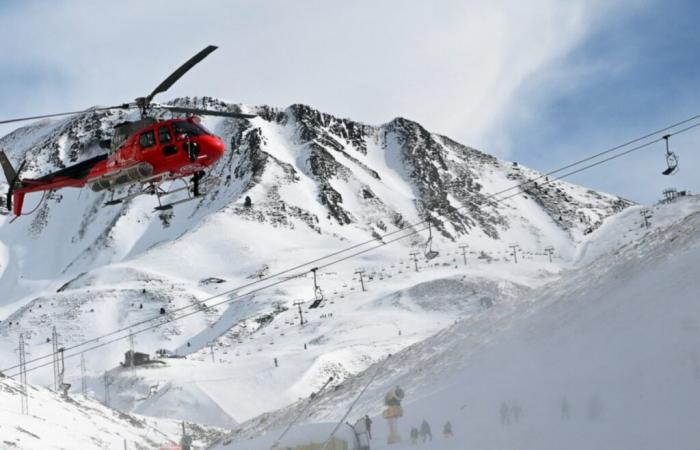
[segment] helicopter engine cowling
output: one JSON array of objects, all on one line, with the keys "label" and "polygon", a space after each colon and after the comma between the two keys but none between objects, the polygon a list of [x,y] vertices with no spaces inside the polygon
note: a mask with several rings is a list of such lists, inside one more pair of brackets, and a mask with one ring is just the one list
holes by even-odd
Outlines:
[{"label": "helicopter engine cowling", "polygon": [[140,163],[136,165],[122,170],[116,173],[101,177],[96,179],[90,183],[90,187],[94,192],[98,192],[109,189],[122,185],[140,181],[150,177],[153,175],[153,165],[146,163]]}]

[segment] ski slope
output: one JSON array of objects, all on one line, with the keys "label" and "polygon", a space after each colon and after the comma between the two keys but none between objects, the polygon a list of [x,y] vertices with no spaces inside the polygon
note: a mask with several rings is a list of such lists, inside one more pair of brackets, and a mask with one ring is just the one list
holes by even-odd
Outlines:
[{"label": "ski slope", "polygon": [[[129,448],[140,449],[155,449],[174,445],[179,442],[181,431],[179,422],[150,418],[127,414],[107,407],[93,399],[85,398],[81,395],[71,396],[67,398],[41,387],[29,385],[27,391],[28,414],[22,414],[20,406],[20,395],[21,386],[15,380],[0,378],[0,448],[10,450],[14,449],[29,450],[95,449],[100,450]],[[187,431],[195,437],[195,445],[202,448],[222,434],[222,430],[211,427],[207,428],[187,425]]]},{"label": "ski slope", "polygon": [[[465,318],[436,335],[399,352],[315,400],[299,427],[282,443],[289,446],[308,441],[323,442],[339,418],[377,370],[377,377],[347,419],[352,423],[367,413],[374,419],[372,448],[417,448],[409,442],[409,430],[425,419],[431,424],[434,441],[420,444],[418,448],[433,449],[561,449],[613,448],[618,449],[695,449],[700,438],[696,420],[700,399],[700,307],[697,295],[700,290],[697,268],[700,261],[700,199],[694,196],[669,205],[656,205],[651,229],[640,228],[639,214],[629,210],[593,234],[582,250],[581,265],[573,267],[556,280],[529,291],[521,301],[489,309],[477,317]],[[214,448],[237,449],[267,449],[304,402],[248,422]],[[383,394],[396,384],[406,390],[405,415],[399,421],[404,444],[386,446],[387,426],[381,415]],[[443,438],[442,425],[449,420],[456,436]],[[506,403],[509,423],[501,424],[500,407]],[[523,412],[515,423],[511,407],[517,403]],[[562,403],[567,403],[568,418],[563,418]]]}]

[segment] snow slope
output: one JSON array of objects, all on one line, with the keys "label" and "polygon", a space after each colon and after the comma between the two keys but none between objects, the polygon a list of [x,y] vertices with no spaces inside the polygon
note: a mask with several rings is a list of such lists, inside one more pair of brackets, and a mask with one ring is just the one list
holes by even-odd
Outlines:
[{"label": "snow slope", "polygon": [[[13,380],[4,378],[0,381],[0,448],[29,450],[34,449],[119,449],[123,448],[144,449],[154,449],[175,444],[180,440],[180,423],[173,421],[149,419],[124,413],[108,408],[94,400],[80,396],[63,397],[44,388],[28,385],[27,396],[29,408],[29,415],[21,414],[20,401],[21,386]],[[195,437],[195,444],[201,447],[221,435],[221,430],[188,425],[187,431]]]},{"label": "snow slope", "polygon": [[[60,345],[68,347],[119,328],[122,340],[85,354],[92,392],[101,396],[100,381],[105,371],[112,371],[122,389],[113,399],[117,407],[146,414],[191,419],[190,412],[220,426],[241,422],[306,396],[334,374],[337,383],[388,355],[427,338],[460,319],[480,315],[482,298],[510,305],[525,292],[558,277],[561,271],[575,263],[581,243],[610,217],[632,206],[629,201],[561,181],[531,184],[524,193],[499,203],[491,194],[540,176],[533,170],[495,158],[424,129],[420,124],[399,118],[377,127],[331,116],[302,104],[281,110],[264,106],[243,108],[260,116],[251,120],[212,119],[205,123],[228,143],[226,156],[212,169],[213,184],[204,198],[178,207],[174,215],[153,213],[154,199],[144,196],[111,208],[103,207],[106,197],[86,189],[53,192],[34,214],[11,223],[6,215],[0,218],[0,360],[7,362],[0,369],[14,375],[18,334],[28,339],[29,360],[51,353],[51,327],[56,326]],[[126,116],[120,111],[109,113],[88,113],[64,120],[35,123],[0,139],[0,144],[15,163],[27,159],[27,176],[39,175],[98,154],[98,141],[111,135],[113,125]],[[174,351],[188,360],[166,360],[167,365],[151,370],[124,371],[118,365],[129,346],[129,328],[134,332],[134,349],[152,354],[160,348]],[[418,234],[336,265],[323,267],[333,259],[304,263],[366,241],[363,250],[382,242],[382,235],[404,230]],[[270,289],[245,296],[255,285],[231,295],[229,290],[296,265],[302,267],[284,276],[300,275]],[[428,263],[422,256],[416,274],[408,254],[424,251],[428,232],[410,224],[431,216],[433,243],[441,257]],[[215,99],[179,99],[175,103],[230,111],[241,108]],[[308,309],[314,294],[308,270],[316,266],[326,301],[317,309]],[[67,351],[66,378],[77,387],[79,373],[79,350]],[[51,365],[29,372],[30,381],[41,386],[52,382]],[[198,313],[139,334],[141,321],[170,321],[191,310]],[[300,328],[294,301],[301,300],[308,325]],[[368,292],[362,294],[355,270],[366,269]],[[517,266],[509,254],[512,242],[520,244]],[[554,245],[556,257],[551,264],[542,249]],[[463,289],[471,294],[461,302],[453,292]],[[433,301],[434,289],[443,289],[443,301]],[[458,245],[468,245],[467,266]],[[252,197],[253,208],[243,207],[244,196]],[[29,196],[27,210],[40,198]]]},{"label": "snow slope", "polygon": [[[347,419],[352,423],[366,413],[374,417],[374,448],[417,448],[408,442],[409,428],[427,419],[432,426],[435,441],[418,446],[425,449],[502,448],[535,449],[657,449],[661,448],[694,449],[700,440],[696,421],[700,398],[700,306],[697,301],[700,288],[697,269],[700,258],[700,199],[696,197],[655,208],[655,226],[638,231],[639,214],[622,215],[592,236],[587,245],[600,253],[593,261],[562,274],[560,279],[531,291],[520,301],[489,309],[477,317],[466,318],[434,336],[409,347],[342,384],[339,388],[320,395],[302,421],[313,425],[300,427],[285,445],[311,440],[323,443],[335,423],[377,370],[379,374]],[[268,448],[302,403],[246,422],[217,448]],[[405,442],[401,445],[386,446],[387,426],[380,414],[384,393],[397,384],[407,391],[400,427]],[[441,429],[448,419],[456,432],[452,439],[443,438]],[[501,424],[500,407],[505,403],[510,424]],[[515,423],[511,406],[518,404],[523,412]],[[563,418],[562,403],[568,404],[568,418]]]}]

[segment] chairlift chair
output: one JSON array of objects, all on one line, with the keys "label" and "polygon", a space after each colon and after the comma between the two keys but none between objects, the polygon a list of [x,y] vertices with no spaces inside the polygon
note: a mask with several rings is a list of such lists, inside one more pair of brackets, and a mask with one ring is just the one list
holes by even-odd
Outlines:
[{"label": "chairlift chair", "polygon": [[666,135],[662,137],[665,141],[666,149],[666,156],[667,168],[661,173],[664,175],[672,175],[678,172],[678,162],[679,158],[674,152],[670,151],[668,141],[671,135]]},{"label": "chairlift chair", "polygon": [[425,257],[427,260],[431,260],[435,258],[440,254],[436,251],[432,249],[432,231],[431,222],[429,219],[428,222],[429,237],[425,244],[424,253]]}]

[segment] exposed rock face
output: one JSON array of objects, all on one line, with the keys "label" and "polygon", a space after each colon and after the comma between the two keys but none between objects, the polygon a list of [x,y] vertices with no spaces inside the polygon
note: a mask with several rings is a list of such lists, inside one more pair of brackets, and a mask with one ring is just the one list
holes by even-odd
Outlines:
[{"label": "exposed rock face", "polygon": [[[540,176],[537,172],[503,161],[430,132],[417,123],[400,117],[380,126],[372,126],[320,112],[308,106],[297,104],[284,109],[261,106],[247,109],[259,116],[254,119],[205,119],[205,123],[228,144],[229,150],[212,171],[208,190],[187,221],[220,211],[285,228],[294,228],[302,224],[321,234],[333,226],[358,227],[371,236],[378,237],[392,229],[406,227],[417,218],[429,220],[443,237],[453,240],[475,233],[496,239],[522,217],[526,219],[532,211],[516,211],[494,195],[493,178],[499,177],[514,184],[525,183],[522,194],[534,201],[532,207],[541,209],[563,230],[575,237],[596,228],[607,217],[630,205],[626,200],[559,182],[545,184],[543,180],[527,183]],[[0,139],[0,145],[15,163],[27,159],[25,176],[35,176],[61,168],[100,153],[99,140],[111,137],[114,125],[127,118],[123,111],[90,112],[57,122],[43,122],[19,129]],[[73,243],[82,242],[85,255],[115,244],[113,230],[130,210],[130,202],[116,207],[102,208],[106,195],[85,192],[75,214],[81,219],[71,237]],[[52,193],[34,216],[28,232],[38,236],[60,208],[64,193]],[[241,107],[216,99],[206,97],[176,99],[173,104],[239,112]],[[160,223],[165,229],[181,219],[176,215],[161,215]],[[252,207],[242,207],[244,196],[253,197]],[[397,202],[398,191],[404,202]]]}]

